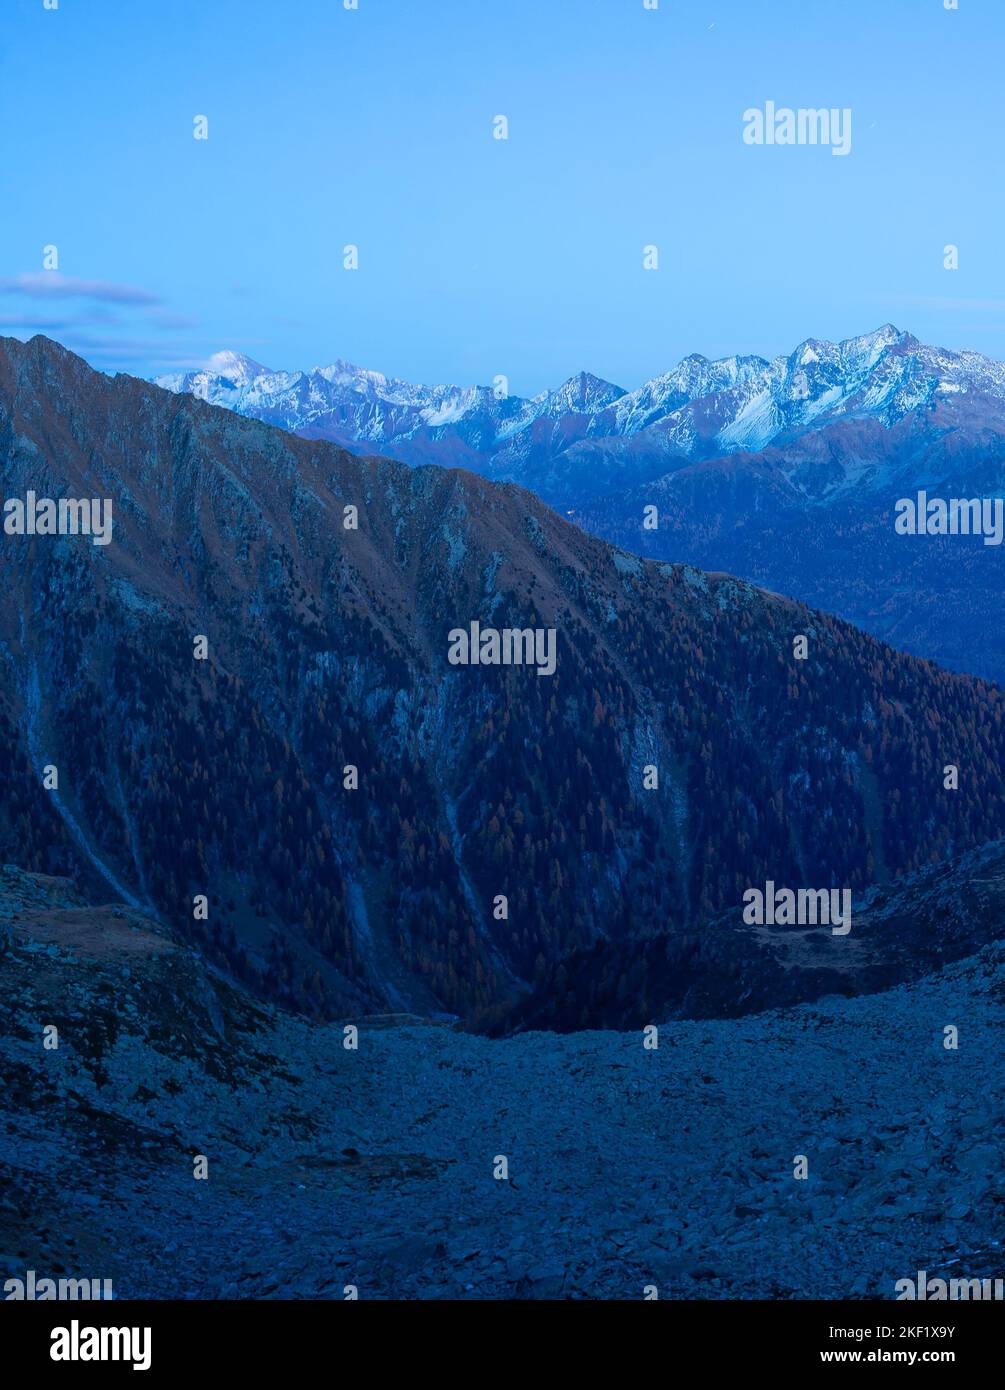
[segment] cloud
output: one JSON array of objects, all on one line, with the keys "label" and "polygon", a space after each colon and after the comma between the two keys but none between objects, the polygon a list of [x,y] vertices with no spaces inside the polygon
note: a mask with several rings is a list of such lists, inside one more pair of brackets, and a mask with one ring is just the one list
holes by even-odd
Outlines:
[{"label": "cloud", "polygon": [[204,356],[205,348],[169,340],[179,332],[187,333],[196,327],[198,321],[171,308],[155,293],[126,283],[71,277],[52,270],[0,277],[0,305],[10,310],[0,314],[0,331],[24,338],[40,334],[52,337],[100,366],[154,363],[166,365],[192,365]]},{"label": "cloud", "polygon": [[164,341],[160,338],[144,337],[110,336],[98,338],[72,331],[65,338],[64,345],[87,356],[122,357],[138,358],[164,352]]},{"label": "cloud", "polygon": [[107,281],[81,279],[65,276],[55,270],[31,273],[23,273],[12,277],[0,278],[0,294],[17,295],[38,299],[56,299],[85,298],[106,303],[133,305],[160,305],[160,297],[138,287]]},{"label": "cloud", "polygon": [[[124,283],[68,277],[54,270],[0,277],[0,307],[6,295],[26,302],[6,305],[10,312],[0,313],[0,334],[8,332],[17,337],[49,335],[102,370],[141,368],[146,372],[198,367],[206,361],[208,350],[219,346],[219,340],[206,340],[192,331],[199,329],[199,320],[179,312],[150,291]],[[233,348],[254,350],[268,339],[225,338]]]},{"label": "cloud", "polygon": [[61,335],[58,341],[102,371],[115,370],[139,371],[144,376],[171,369],[191,370],[198,366],[199,354],[180,350],[166,350],[160,341],[110,339],[99,343],[79,339],[69,335]]},{"label": "cloud", "polygon": [[32,330],[42,332],[59,331],[71,328],[76,324],[77,320],[72,317],[62,318],[12,314],[0,314],[0,328],[26,330]]},{"label": "cloud", "polygon": [[41,312],[25,312],[6,314],[0,314],[0,327],[44,332],[70,330],[80,327],[103,326],[117,324],[118,316],[101,306],[97,306],[86,310],[55,316]]},{"label": "cloud", "polygon": [[[148,365],[160,371],[173,367],[196,370],[203,366],[207,359],[207,344],[196,346],[166,345],[162,338],[121,336],[95,337],[84,333],[71,332],[60,335],[62,345],[103,369],[113,366],[132,364]],[[255,347],[264,340],[238,340],[237,347]]]}]

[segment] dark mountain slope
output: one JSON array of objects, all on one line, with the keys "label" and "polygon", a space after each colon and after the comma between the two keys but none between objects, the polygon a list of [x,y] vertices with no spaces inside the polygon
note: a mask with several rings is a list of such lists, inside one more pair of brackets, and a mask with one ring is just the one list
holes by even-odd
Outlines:
[{"label": "dark mountain slope", "polygon": [[897,882],[854,895],[851,933],[836,937],[827,926],[746,925],[738,908],[718,915],[684,933],[662,932],[625,941],[602,940],[555,963],[530,996],[523,998],[497,1026],[499,1032],[532,1029],[571,1031],[581,1028],[637,1029],[664,1019],[738,1017],[834,995],[853,996],[878,992],[928,975],[1005,937],[1005,842],[999,841],[906,876]]},{"label": "dark mountain slope", "polygon": [[[2,826],[2,857],[38,869],[74,873],[153,910],[266,995],[324,1012],[391,1006],[485,1012],[545,975],[551,961],[597,940],[661,928],[683,931],[763,881],[858,888],[1005,834],[1003,700],[998,690],[899,655],[847,625],[738,582],[677,565],[642,563],[575,529],[525,492],[468,475],[357,457],[128,377],[105,378],[49,340],[0,341],[0,461],[6,494],[113,498],[115,539],[104,548],[83,537],[3,536],[0,687],[18,793]],[[484,624],[557,629],[557,671],[546,677],[527,667],[449,666],[447,632],[477,619]],[[960,766],[960,791],[943,791],[943,765]],[[59,792],[42,789],[43,765],[59,766]],[[192,919],[196,894],[209,898],[209,922]],[[809,659],[793,659],[794,635],[809,636]],[[359,530],[343,529],[344,506],[359,507]],[[659,766],[659,790],[643,789],[645,766]],[[209,637],[209,660],[193,659],[193,638]],[[344,789],[343,767],[358,767],[359,790]],[[508,919],[492,915],[496,896],[508,897]]]},{"label": "dark mountain slope", "polygon": [[[876,420],[845,421],[807,434],[785,444],[688,465],[640,488],[586,504],[570,513],[577,524],[640,555],[685,561],[701,567],[721,568],[839,614],[899,648],[923,655],[953,669],[1002,680],[1005,676],[1005,629],[997,619],[1005,594],[1001,545],[986,544],[982,536],[899,536],[894,529],[897,501],[925,489],[931,498],[1000,498],[1005,487],[1005,424],[984,410],[987,402],[961,394],[888,427]],[[658,507],[658,529],[644,527],[645,508]]]}]

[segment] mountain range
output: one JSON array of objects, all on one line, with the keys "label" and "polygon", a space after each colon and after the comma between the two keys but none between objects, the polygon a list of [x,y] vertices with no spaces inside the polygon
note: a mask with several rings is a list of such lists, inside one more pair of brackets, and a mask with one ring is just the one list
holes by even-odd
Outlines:
[{"label": "mountain range", "polygon": [[[6,598],[0,617],[0,721],[8,750],[7,797],[0,814],[0,855],[32,872],[63,874],[160,919],[259,996],[325,1016],[385,1008],[456,1014],[497,1029],[561,962],[600,943],[663,933],[679,944],[763,881],[862,891],[1005,835],[1005,713],[1000,690],[899,653],[843,622],[731,577],[637,557],[581,531],[525,490],[457,471],[360,456],[128,376],[106,377],[49,339],[0,340],[0,461],[8,496],[104,497],[114,501],[114,541],[98,547],[83,536],[4,536],[0,562]],[[558,654],[553,676],[520,666],[451,665],[449,633],[476,621],[490,627],[553,630]],[[945,789],[946,765],[958,767],[958,790]]]},{"label": "mountain range", "polygon": [[[631,392],[582,371],[554,390],[529,399],[498,393],[495,387],[417,386],[340,361],[305,372],[276,372],[232,351],[215,354],[204,370],[158,377],[157,385],[185,392],[308,436],[332,439],[348,447],[366,444],[405,462],[470,467],[473,454],[484,477],[520,483],[554,506],[569,505],[655,480],[690,463],[782,447],[805,434],[853,421],[876,421],[888,429],[914,413],[952,404],[956,419],[1005,419],[1005,366],[973,352],[955,353],[927,346],[887,324],[875,332],[834,344],[812,338],[773,362],[753,355],[710,360],[697,353]],[[810,502],[831,499],[848,490],[883,486],[890,470],[864,458],[839,468],[790,469],[787,481]]]},{"label": "mountain range", "polygon": [[[739,579],[633,554],[583,531],[516,484],[353,453],[128,376],[109,377],[43,337],[0,341],[0,467],[8,500],[102,498],[115,520],[108,545],[78,533],[0,536],[0,730],[7,753],[0,830],[0,1264],[6,1280],[66,1271],[112,1281],[117,1298],[682,1298],[894,1298],[905,1274],[999,1276],[1002,1088],[991,1066],[1005,998],[1005,697],[998,687],[899,652],[843,621]],[[850,929],[747,922],[740,903],[766,882],[851,891]],[[555,668],[450,662],[451,633],[473,623],[554,631]]]},{"label": "mountain range", "polygon": [[418,464],[464,467],[493,480],[520,483],[592,532],[641,554],[733,573],[843,616],[897,646],[955,669],[1005,680],[1005,638],[993,618],[1002,597],[999,550],[972,536],[899,537],[892,531],[895,501],[923,489],[940,497],[1000,495],[1005,485],[1005,365],[974,352],[955,352],[925,344],[887,324],[874,332],[836,343],[811,338],[773,361],[750,355],[711,360],[696,354],[631,392],[582,371],[557,389],[527,400],[507,394],[504,387],[417,386],[341,362],[306,372],[275,372],[236,353],[218,353],[203,370],[157,378],[160,384],[304,435]]}]

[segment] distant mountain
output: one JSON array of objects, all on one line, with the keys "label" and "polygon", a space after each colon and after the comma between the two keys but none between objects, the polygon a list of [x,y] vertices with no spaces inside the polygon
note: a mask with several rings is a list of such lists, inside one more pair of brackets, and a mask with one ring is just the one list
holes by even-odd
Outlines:
[{"label": "distant mountain", "polygon": [[[491,387],[417,386],[339,362],[307,372],[275,372],[234,353],[218,353],[203,370],[160,377],[156,383],[176,392],[185,392],[311,437],[326,437],[346,445],[375,444],[402,461],[470,465],[469,450],[481,455],[478,471],[497,480],[520,482],[554,505],[570,504],[657,478],[688,463],[785,446],[801,436],[845,422],[876,421],[887,429],[917,412],[949,407],[949,418],[957,424],[1005,423],[1005,366],[972,352],[957,353],[927,346],[887,324],[875,332],[834,344],[813,338],[773,362],[754,356],[711,361],[696,353],[631,393],[582,371],[554,391],[529,399],[497,394]],[[847,459],[840,468],[801,468],[795,460],[785,474],[788,483],[808,502],[882,485],[890,473],[867,458]]]},{"label": "distant mountain", "polygon": [[[993,620],[1004,595],[999,550],[971,537],[896,538],[892,526],[895,501],[923,489],[941,497],[1001,495],[1005,489],[1005,366],[974,352],[947,352],[890,326],[837,344],[810,338],[786,357],[709,360],[696,354],[631,393],[583,373],[533,400],[496,396],[490,388],[415,387],[340,363],[308,373],[271,373],[251,363],[160,379],[170,390],[185,391],[305,435],[333,439],[352,449],[375,449],[407,462],[462,466],[492,479],[518,482],[598,535],[638,553],[736,574],[836,613],[902,648],[959,669],[1005,681],[1005,630]],[[657,530],[643,526],[646,506],[659,508]]]},{"label": "distant mountain", "polygon": [[[1005,834],[1005,697],[995,689],[898,654],[846,624],[722,575],[637,559],[569,525],[527,492],[466,474],[353,455],[129,377],[105,377],[48,339],[0,340],[0,461],[8,497],[106,497],[114,501],[114,540],[102,547],[83,536],[4,535],[0,555],[0,726],[7,751],[7,798],[0,810],[0,858],[33,871],[63,873],[157,915],[264,996],[320,1013],[387,1008],[453,1012],[489,1022],[572,951],[657,930],[685,934],[763,881],[859,890]],[[519,665],[452,664],[450,634],[471,624],[554,634],[554,674]],[[947,763],[959,766],[959,790],[942,789]],[[58,787],[43,786],[44,768],[58,769]],[[793,654],[797,635],[807,637],[807,659]]]},{"label": "distant mountain", "polygon": [[[835,613],[900,648],[936,661],[941,665],[1005,683],[1005,627],[996,619],[1005,601],[1005,548],[976,535],[898,536],[894,525],[898,500],[925,491],[931,499],[1005,497],[1005,426],[996,399],[969,392],[949,396],[890,425],[874,419],[844,420],[754,453],[740,453],[687,465],[655,481],[566,509],[576,523],[612,542],[654,559],[676,558],[711,570],[723,569]],[[659,528],[649,529],[646,520],[656,507]]]}]

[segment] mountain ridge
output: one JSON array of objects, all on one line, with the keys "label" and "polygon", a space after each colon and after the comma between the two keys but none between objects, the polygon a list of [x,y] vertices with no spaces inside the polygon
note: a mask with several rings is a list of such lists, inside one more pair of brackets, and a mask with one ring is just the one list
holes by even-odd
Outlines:
[{"label": "mountain ridge", "polygon": [[[515,397],[486,386],[417,386],[342,362],[301,372],[241,371],[238,381],[210,369],[155,378],[166,389],[189,392],[289,429],[329,437],[347,446],[373,442],[405,461],[451,461],[451,448],[476,447],[484,457],[481,471],[497,480],[520,482],[557,506],[605,491],[603,485],[581,475],[603,458],[589,452],[589,446],[629,440],[637,484],[660,475],[652,469],[781,443],[838,419],[875,418],[888,425],[948,394],[981,390],[1005,417],[1005,366],[973,351],[953,352],[920,343],[914,336],[889,325],[836,343],[812,337],[777,358],[686,356],[673,368],[629,391],[582,371],[534,398]],[[551,476],[546,465],[567,452],[577,465]],[[566,421],[562,430],[545,432],[542,420]]]},{"label": "mountain ridge", "polygon": [[[11,807],[0,827],[0,857],[35,871],[104,875],[264,996],[309,1011],[445,1011],[490,1023],[563,956],[604,937],[626,938],[661,927],[682,934],[765,879],[855,889],[1005,834],[1005,726],[1001,691],[895,652],[842,622],[734,578],[636,557],[578,529],[524,490],[466,473],[359,456],[130,377],[106,377],[49,340],[0,340],[0,459],[9,495],[107,495],[115,500],[114,543],[96,548],[84,537],[3,537],[0,572],[8,597],[0,619],[0,718],[11,752]],[[555,629],[558,658],[552,678],[524,668],[450,665],[447,633],[474,620],[492,628]],[[40,765],[60,767],[58,799],[41,787]],[[942,790],[947,761],[961,765],[960,791]],[[211,898],[209,921],[192,920],[194,895]],[[193,658],[196,635],[208,637],[208,659]],[[807,638],[807,660],[793,655],[798,634]],[[659,770],[658,788],[643,785],[648,766]],[[359,528],[343,525],[355,505]]]},{"label": "mountain ridge", "polygon": [[920,544],[894,534],[893,508],[922,489],[942,498],[1005,494],[1005,366],[976,352],[932,348],[890,324],[836,344],[812,337],[777,358],[691,356],[630,393],[582,374],[530,401],[494,395],[490,388],[413,388],[343,366],[330,380],[306,375],[259,377],[254,388],[233,391],[207,379],[170,378],[172,390],[194,389],[225,405],[310,437],[334,437],[349,449],[389,453],[410,464],[437,463],[524,485],[589,531],[639,555],[730,573],[837,614],[900,648],[954,669],[1005,682],[1005,635],[992,620],[1004,593],[996,549],[976,537],[925,537]]}]

